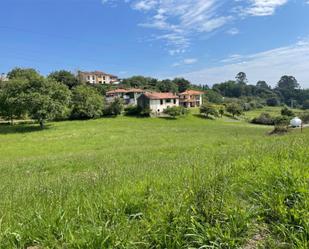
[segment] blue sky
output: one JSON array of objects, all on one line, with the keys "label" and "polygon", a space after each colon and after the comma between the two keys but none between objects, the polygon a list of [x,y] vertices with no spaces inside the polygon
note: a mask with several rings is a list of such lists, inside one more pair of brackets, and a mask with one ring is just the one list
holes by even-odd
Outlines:
[{"label": "blue sky", "polygon": [[77,70],[102,70],[123,77],[142,75],[160,78],[183,76],[198,84],[213,84],[234,78],[239,71],[245,71],[251,84],[259,80],[265,80],[273,86],[283,74],[294,75],[304,88],[309,86],[309,1],[305,0],[0,0],[0,72],[6,72],[15,66],[34,67],[44,74],[60,69]]}]

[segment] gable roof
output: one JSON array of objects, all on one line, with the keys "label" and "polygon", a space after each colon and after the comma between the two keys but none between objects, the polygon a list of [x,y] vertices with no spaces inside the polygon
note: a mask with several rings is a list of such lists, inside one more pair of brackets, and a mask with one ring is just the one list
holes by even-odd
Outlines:
[{"label": "gable roof", "polygon": [[150,99],[156,100],[161,99],[176,99],[180,98],[176,95],[172,93],[168,92],[169,93],[152,92],[148,92],[143,95]]},{"label": "gable roof", "polygon": [[205,92],[193,90],[186,90],[186,91],[179,94],[180,95],[200,95],[205,94]]},{"label": "gable roof", "polygon": [[117,76],[111,74],[107,74],[107,73],[101,71],[85,72],[80,71],[79,73],[84,75],[88,75],[103,76],[109,76],[113,78],[117,78]]},{"label": "gable roof", "polygon": [[145,90],[134,88],[130,88],[132,89],[117,89],[106,92],[106,94],[110,94],[121,93],[141,93],[145,92]]}]

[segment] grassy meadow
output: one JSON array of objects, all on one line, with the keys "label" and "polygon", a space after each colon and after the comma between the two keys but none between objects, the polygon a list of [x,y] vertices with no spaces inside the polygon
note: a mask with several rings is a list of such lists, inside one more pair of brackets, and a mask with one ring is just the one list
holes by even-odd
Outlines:
[{"label": "grassy meadow", "polygon": [[284,136],[268,136],[271,127],[251,125],[245,122],[229,119],[208,120],[193,115],[175,120],[155,118],[148,119],[123,117],[83,121],[54,122],[42,131],[35,125],[0,126],[0,249],[19,248],[215,248],[298,248],[307,249],[309,245],[309,128],[302,133],[298,129]]}]

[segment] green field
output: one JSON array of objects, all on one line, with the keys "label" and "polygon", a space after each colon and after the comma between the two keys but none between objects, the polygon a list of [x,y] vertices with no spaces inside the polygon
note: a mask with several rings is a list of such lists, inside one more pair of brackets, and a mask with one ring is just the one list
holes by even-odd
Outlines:
[{"label": "green field", "polygon": [[272,127],[256,126],[240,121],[225,118],[214,121],[190,115],[176,120],[154,118],[146,119],[123,117],[94,120],[50,123],[43,132],[33,125],[0,126],[0,248],[144,248],[260,248],[308,248],[309,228],[309,172],[309,128],[302,133],[298,129],[284,136],[268,136]]}]

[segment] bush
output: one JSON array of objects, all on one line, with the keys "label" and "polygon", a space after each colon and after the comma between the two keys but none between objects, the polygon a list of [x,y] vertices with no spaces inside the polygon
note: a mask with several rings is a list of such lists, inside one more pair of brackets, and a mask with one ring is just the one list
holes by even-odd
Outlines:
[{"label": "bush", "polygon": [[138,116],[140,114],[141,108],[137,106],[132,105],[128,105],[130,106],[125,107],[124,112],[125,110],[125,115],[128,116]]},{"label": "bush", "polygon": [[244,103],[243,106],[243,110],[245,111],[249,111],[255,108],[255,104],[251,103]]},{"label": "bush", "polygon": [[119,98],[114,99],[107,107],[106,107],[104,111],[104,115],[109,116],[116,116],[120,115],[123,109],[123,104],[121,99]]},{"label": "bush", "polygon": [[274,98],[270,98],[266,100],[266,104],[269,106],[279,106],[280,104],[280,102],[277,98],[273,97]]},{"label": "bush", "polygon": [[254,124],[269,125],[274,125],[275,123],[275,118],[271,117],[272,116],[268,113],[263,113],[258,117],[255,118],[250,122]]},{"label": "bush", "polygon": [[228,113],[232,114],[233,117],[238,116],[240,116],[242,114],[243,110],[241,106],[239,104],[235,103],[231,103],[227,105],[226,110]]},{"label": "bush", "polygon": [[300,119],[304,122],[302,123],[308,124],[309,122],[309,112],[305,112],[301,114],[300,117]]},{"label": "bush", "polygon": [[281,111],[281,115],[283,116],[294,117],[295,116],[294,112],[290,109],[286,107],[284,107]]},{"label": "bush", "polygon": [[302,108],[306,110],[309,109],[309,100],[305,100],[302,106]]},{"label": "bush", "polygon": [[128,116],[132,116],[145,117],[149,117],[151,113],[151,110],[148,108],[142,108],[138,106],[130,105],[125,108],[125,115]]},{"label": "bush", "polygon": [[290,121],[289,117],[285,116],[279,116],[274,119],[274,123],[275,125],[274,130],[270,133],[273,134],[281,134],[286,133],[288,132],[288,128]]},{"label": "bush", "polygon": [[215,108],[216,107],[208,103],[206,103],[204,104],[200,107],[200,113],[206,115],[204,116],[209,117],[209,115],[211,115],[215,117],[218,117],[219,115],[217,109]]},{"label": "bush", "polygon": [[175,107],[168,107],[168,108],[164,110],[164,113],[174,118],[177,118],[175,117],[180,116],[188,114],[188,110],[186,108],[177,106],[173,106]]}]

